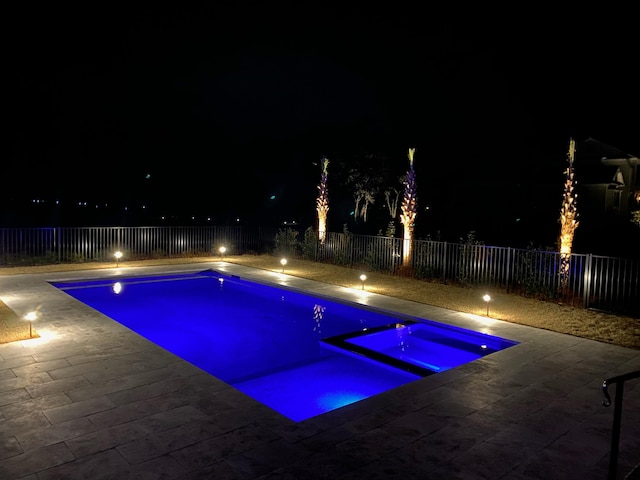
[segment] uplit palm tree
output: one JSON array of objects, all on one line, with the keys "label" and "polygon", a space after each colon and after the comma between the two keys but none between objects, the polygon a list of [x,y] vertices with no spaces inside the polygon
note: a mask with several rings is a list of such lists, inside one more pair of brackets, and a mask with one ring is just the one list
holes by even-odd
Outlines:
[{"label": "uplit palm tree", "polygon": [[406,176],[404,193],[401,208],[400,222],[403,224],[403,238],[404,242],[403,251],[403,266],[410,266],[412,257],[412,243],[415,223],[415,219],[417,214],[417,193],[416,176],[414,168],[414,158],[415,148],[410,148],[408,152],[409,164],[409,169]]},{"label": "uplit palm tree", "polygon": [[324,243],[326,237],[327,219],[329,208],[327,181],[328,167],[329,160],[325,157],[323,157],[321,163],[321,180],[318,186],[319,194],[316,203],[316,208],[318,216],[318,238],[320,243]]},{"label": "uplit palm tree", "polygon": [[560,260],[559,285],[560,289],[564,289],[568,286],[573,239],[576,230],[579,224],[577,209],[577,195],[575,192],[575,173],[574,171],[575,143],[574,139],[570,139],[568,155],[567,159],[569,164],[564,173],[565,179],[563,201],[561,206],[559,222],[561,226],[559,242],[560,246]]}]

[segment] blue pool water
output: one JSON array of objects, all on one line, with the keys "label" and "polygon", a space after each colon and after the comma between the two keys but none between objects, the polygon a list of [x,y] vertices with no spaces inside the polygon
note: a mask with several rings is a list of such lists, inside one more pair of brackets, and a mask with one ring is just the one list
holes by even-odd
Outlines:
[{"label": "blue pool water", "polygon": [[518,342],[424,320],[390,315],[386,312],[307,294],[294,290],[252,282],[210,270],[197,273],[51,283],[56,287],[77,299],[294,421],[300,421],[355,402],[429,375],[452,368],[513,345]]}]

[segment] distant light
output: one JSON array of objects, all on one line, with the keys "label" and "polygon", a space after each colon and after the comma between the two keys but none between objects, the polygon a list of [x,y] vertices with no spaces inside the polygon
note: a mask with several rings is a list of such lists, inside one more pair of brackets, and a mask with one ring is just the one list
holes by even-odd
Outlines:
[{"label": "distant light", "polygon": [[238,218],[240,217],[236,218],[236,222],[240,222],[240,218]]},{"label": "distant light", "polygon": [[277,197],[275,195],[271,195],[270,198],[272,200],[273,200]]},{"label": "distant light", "polygon": [[348,214],[351,216],[353,216],[355,212],[353,211],[352,211]]},{"label": "distant light", "polygon": [[520,222],[521,219],[520,218],[516,218],[515,222],[516,220],[516,222]]},{"label": "distant light", "polygon": [[146,209],[146,205],[142,205],[141,209],[142,207],[142,209]]},{"label": "distant light", "polygon": [[146,179],[150,179],[151,177],[151,176],[148,172],[145,176]]}]

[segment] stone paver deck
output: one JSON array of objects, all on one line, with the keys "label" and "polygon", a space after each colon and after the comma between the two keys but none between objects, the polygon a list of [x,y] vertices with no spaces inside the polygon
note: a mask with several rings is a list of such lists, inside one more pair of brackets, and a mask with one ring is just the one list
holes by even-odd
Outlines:
[{"label": "stone paver deck", "polygon": [[[640,351],[425,305],[222,262],[0,277],[0,298],[21,316],[39,305],[41,317],[37,326],[40,338],[0,345],[0,478],[4,480],[87,479],[403,479],[582,479],[607,479],[614,407],[602,407],[602,380],[640,369]],[[295,423],[48,284],[49,281],[174,272],[194,272],[213,267],[252,280],[281,284],[418,317],[478,330],[520,341],[519,345],[308,420]],[[625,384],[619,467],[620,479],[640,458],[640,381]]]}]

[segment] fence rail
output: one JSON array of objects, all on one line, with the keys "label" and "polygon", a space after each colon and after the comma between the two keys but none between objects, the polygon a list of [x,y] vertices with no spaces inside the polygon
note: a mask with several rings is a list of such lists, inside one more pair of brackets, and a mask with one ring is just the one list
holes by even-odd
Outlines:
[{"label": "fence rail", "polygon": [[626,259],[588,254],[571,254],[566,286],[561,288],[560,252],[469,244],[461,244],[423,240],[412,240],[411,246],[410,264],[403,265],[403,249],[408,246],[403,239],[375,236],[367,236],[328,232],[322,244],[314,238],[315,246],[308,246],[310,239],[306,234],[301,242],[289,235],[281,235],[290,243],[284,245],[280,242],[279,249],[317,261],[356,268],[385,272],[389,274],[461,285],[491,286],[512,293],[544,300],[555,300],[578,307],[591,308],[621,314],[640,317],[640,259]]},{"label": "fence rail", "polygon": [[112,261],[115,250],[122,251],[126,258],[133,259],[198,256],[217,254],[217,247],[224,245],[230,254],[251,252],[264,253],[263,249],[272,244],[276,229],[240,227],[215,227],[101,227],[23,228],[8,228],[0,229],[0,265],[13,265]]},{"label": "fence rail", "polygon": [[[115,250],[121,250],[127,259],[170,258],[217,255],[219,246],[225,245],[228,255],[254,253],[282,253],[310,260],[425,280],[464,285],[491,286],[515,294],[547,300],[559,300],[572,305],[640,317],[640,260],[572,253],[566,288],[560,286],[560,256],[558,252],[422,240],[407,242],[399,238],[327,232],[322,243],[309,228],[300,239],[300,231],[263,227],[229,226],[205,227],[102,227],[0,228],[0,266],[112,261]],[[402,263],[405,248],[410,248],[409,263]]]}]

